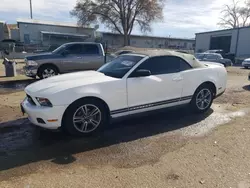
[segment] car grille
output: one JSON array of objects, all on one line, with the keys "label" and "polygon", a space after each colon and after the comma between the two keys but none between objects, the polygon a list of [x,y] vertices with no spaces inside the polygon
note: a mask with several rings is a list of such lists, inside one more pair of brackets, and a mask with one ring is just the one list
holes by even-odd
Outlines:
[{"label": "car grille", "polygon": [[36,104],[31,97],[32,96],[27,95],[28,102],[33,105],[37,105]]}]

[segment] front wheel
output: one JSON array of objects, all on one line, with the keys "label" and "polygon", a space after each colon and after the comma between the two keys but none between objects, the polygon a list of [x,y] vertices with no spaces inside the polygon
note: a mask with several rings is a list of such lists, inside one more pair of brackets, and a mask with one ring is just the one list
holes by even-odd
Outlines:
[{"label": "front wheel", "polygon": [[56,67],[54,66],[48,65],[44,65],[46,66],[41,67],[38,72],[38,76],[41,80],[42,79],[48,78],[53,76],[58,75],[58,71]]},{"label": "front wheel", "polygon": [[66,111],[63,118],[62,127],[65,131],[72,135],[82,136],[89,135],[96,132],[101,129],[104,125],[108,123],[108,117],[107,115],[108,113],[106,109],[104,104],[97,100],[93,99],[81,99],[70,105],[68,109]]},{"label": "front wheel", "polygon": [[209,85],[203,85],[205,86],[200,86],[196,91],[192,99],[191,104],[192,107],[195,112],[202,113],[206,112],[211,106],[214,98],[214,95],[212,90],[210,86],[209,88]]}]

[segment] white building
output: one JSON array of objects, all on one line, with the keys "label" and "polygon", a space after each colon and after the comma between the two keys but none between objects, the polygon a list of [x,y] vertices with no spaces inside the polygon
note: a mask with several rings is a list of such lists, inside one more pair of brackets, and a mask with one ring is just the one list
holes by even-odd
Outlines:
[{"label": "white building", "polygon": [[[195,40],[191,39],[174,38],[160,37],[151,36],[135,35],[131,35],[130,38],[130,46],[146,48],[170,48],[174,49],[193,50],[194,48]],[[109,46],[118,47],[122,47],[124,43],[124,40],[122,35],[114,33],[106,32],[101,32],[101,37],[103,42],[107,42]]]},{"label": "white building", "polygon": [[17,22],[19,30],[20,41],[25,43],[26,44],[39,44],[44,46],[58,44],[62,44],[67,42],[82,41],[93,41],[94,39],[94,30],[93,28],[81,27],[75,24],[61,23],[47,21],[43,21],[32,19],[18,19]]},{"label": "white building", "polygon": [[239,28],[222,30],[208,32],[198,33],[196,34],[196,38],[195,51],[197,52],[201,52],[212,49],[222,49],[226,52],[228,52],[234,54],[237,58],[241,58],[250,57],[250,27],[243,27]]},{"label": "white building", "polygon": [[[119,34],[107,32],[96,32],[96,29],[87,27],[80,27],[76,24],[62,23],[48,21],[44,21],[32,19],[17,19],[17,29],[11,29],[12,39],[22,42],[29,45],[32,44],[43,46],[58,45],[69,42],[90,41],[96,41],[98,37],[100,42],[107,42],[109,47],[118,48],[124,46],[123,36]],[[135,47],[152,48],[167,48],[189,50],[193,50],[194,48],[195,40],[191,39],[172,38],[162,37],[147,36],[137,35],[131,35],[130,40],[130,45]]]}]

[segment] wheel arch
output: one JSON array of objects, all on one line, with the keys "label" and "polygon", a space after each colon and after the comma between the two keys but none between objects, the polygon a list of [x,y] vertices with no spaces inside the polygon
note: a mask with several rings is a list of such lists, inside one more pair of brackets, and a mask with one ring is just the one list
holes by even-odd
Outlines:
[{"label": "wheel arch", "polygon": [[209,86],[212,90],[213,91],[213,95],[215,98],[217,91],[217,89],[215,84],[211,81],[208,81],[204,82],[198,86],[196,90],[195,89],[195,93],[200,87],[206,86],[205,85]]},{"label": "wheel arch", "polygon": [[72,105],[78,102],[81,102],[79,101],[86,99],[84,100],[89,99],[96,100],[102,103],[107,111],[107,114],[109,118],[110,116],[110,109],[108,104],[102,99],[98,97],[94,96],[88,96],[84,97],[77,99],[70,104],[66,109],[63,114],[62,119],[62,123],[64,120],[64,118],[67,111],[70,107]]},{"label": "wheel arch", "polygon": [[52,66],[56,68],[59,74],[60,72],[60,70],[58,66],[52,63],[43,63],[45,64],[41,64],[38,68],[37,71],[38,69],[37,74],[39,74],[39,72],[41,69],[42,68],[48,66]]}]

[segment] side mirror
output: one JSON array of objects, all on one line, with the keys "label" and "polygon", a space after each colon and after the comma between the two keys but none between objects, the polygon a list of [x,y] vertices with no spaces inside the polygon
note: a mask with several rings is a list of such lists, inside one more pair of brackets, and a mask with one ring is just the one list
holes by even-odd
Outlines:
[{"label": "side mirror", "polygon": [[137,70],[133,73],[132,77],[144,77],[152,75],[150,74],[152,73],[148,70],[143,69],[139,69]]}]

